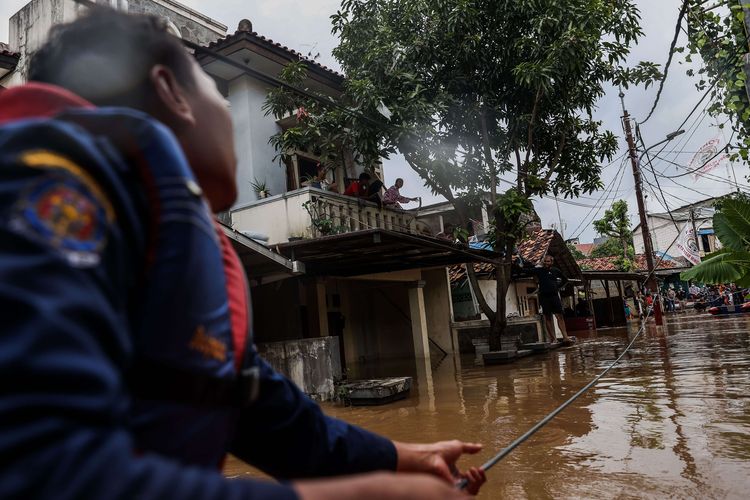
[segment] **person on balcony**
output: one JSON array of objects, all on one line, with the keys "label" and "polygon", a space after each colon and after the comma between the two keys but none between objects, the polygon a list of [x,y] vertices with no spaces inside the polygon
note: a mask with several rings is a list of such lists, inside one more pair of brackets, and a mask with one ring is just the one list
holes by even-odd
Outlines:
[{"label": "person on balcony", "polygon": [[385,191],[382,200],[383,204],[388,208],[395,208],[401,210],[402,208],[401,203],[408,203],[419,200],[418,196],[414,198],[405,197],[400,194],[400,190],[403,186],[404,182],[402,178],[397,178],[394,185]]},{"label": "person on balcony", "polygon": [[[69,499],[130,498],[144,499],[375,500],[464,499],[487,479],[479,468],[460,473],[455,466],[461,455],[479,453],[482,445],[455,440],[426,444],[399,443],[326,415],[318,405],[261,358],[255,347],[250,294],[242,262],[214,214],[230,209],[237,196],[234,136],[230,111],[216,84],[159,18],[97,7],[71,23],[56,26],[28,64],[29,84],[0,91],[0,302],[3,306],[0,347],[0,498]],[[225,478],[221,472],[227,452],[284,482]],[[455,488],[455,481],[464,477],[470,482],[465,493]]]},{"label": "person on balcony", "polygon": [[317,175],[303,182],[302,185],[314,187],[328,191],[337,191],[337,182],[329,180],[328,175],[329,169],[324,165],[317,163]]},{"label": "person on balcony", "polygon": [[347,188],[344,193],[345,195],[354,197],[359,198],[368,198],[368,190],[371,179],[370,174],[364,172],[359,175],[358,180],[350,184]]}]

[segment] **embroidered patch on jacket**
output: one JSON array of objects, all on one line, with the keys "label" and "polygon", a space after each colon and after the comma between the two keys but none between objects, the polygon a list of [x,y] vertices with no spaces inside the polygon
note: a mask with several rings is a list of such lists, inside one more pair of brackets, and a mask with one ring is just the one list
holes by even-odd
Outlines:
[{"label": "embroidered patch on jacket", "polygon": [[198,326],[192,338],[189,343],[190,348],[199,352],[209,358],[217,360],[221,362],[225,362],[227,358],[227,348],[225,344],[219,340],[207,334],[203,326]]},{"label": "embroidered patch on jacket", "polygon": [[99,264],[101,251],[106,242],[107,222],[110,217],[103,203],[79,179],[64,175],[51,174],[37,181],[24,191],[16,204],[11,224],[14,229],[46,244],[59,251],[71,265],[78,267],[91,267]]}]

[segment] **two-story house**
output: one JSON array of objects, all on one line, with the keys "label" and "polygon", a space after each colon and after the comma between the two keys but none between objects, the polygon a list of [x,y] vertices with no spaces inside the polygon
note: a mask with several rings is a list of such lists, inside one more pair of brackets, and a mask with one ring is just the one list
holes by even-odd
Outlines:
[{"label": "two-story house", "polygon": [[[291,61],[303,61],[307,70],[307,88],[334,99],[340,94],[344,76],[254,32],[251,22],[243,19],[234,33],[226,34],[226,26],[172,0],[109,0],[104,2],[129,12],[158,14],[167,21],[171,34],[210,49],[211,53],[196,52],[196,59],[213,79],[231,106],[238,166],[237,178],[239,197],[235,206],[220,217],[246,268],[252,293],[254,333],[259,350],[306,391],[325,396],[332,392],[331,379],[315,379],[316,373],[336,373],[338,363],[355,372],[358,362],[404,357],[429,363],[431,352],[456,353],[450,329],[452,314],[447,265],[466,262],[492,262],[492,252],[468,249],[423,234],[430,230],[417,220],[415,212],[389,209],[341,194],[348,183],[366,169],[382,180],[382,165],[359,165],[351,158],[327,174],[338,189],[325,190],[303,181],[318,170],[314,151],[290,151],[290,161],[281,163],[268,139],[294,122],[295,116],[278,121],[263,112],[263,103],[281,69]],[[42,44],[51,25],[73,19],[86,8],[70,0],[34,0],[12,17],[10,48],[20,54],[15,71],[6,77],[8,84],[23,83],[29,54]],[[264,194],[252,186],[264,183]]]}]

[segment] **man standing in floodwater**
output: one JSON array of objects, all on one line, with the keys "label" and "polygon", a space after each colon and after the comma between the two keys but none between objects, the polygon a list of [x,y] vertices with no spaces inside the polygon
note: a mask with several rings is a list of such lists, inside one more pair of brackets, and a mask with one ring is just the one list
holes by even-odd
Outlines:
[{"label": "man standing in floodwater", "polygon": [[[426,444],[397,443],[323,414],[319,407],[260,358],[253,344],[249,293],[240,260],[212,214],[230,208],[236,197],[233,131],[227,104],[212,81],[159,19],[97,8],[70,24],[57,26],[29,64],[29,84],[0,92],[0,306],[3,312],[0,350],[0,498],[235,499],[459,499],[475,493],[485,479],[480,469],[459,474],[455,464],[463,454],[479,452],[481,445],[454,441]],[[284,482],[227,479],[219,473],[227,451]],[[469,479],[468,492],[457,491],[453,483],[459,476]]]},{"label": "man standing in floodwater", "polygon": [[554,257],[550,255],[545,255],[542,267],[528,268],[528,272],[537,278],[538,284],[538,295],[540,304],[545,320],[546,329],[551,343],[556,342],[555,319],[562,334],[564,343],[572,343],[571,339],[568,337],[563,316],[563,309],[559,293],[559,290],[565,287],[569,280],[564,275],[558,268],[554,267]]}]

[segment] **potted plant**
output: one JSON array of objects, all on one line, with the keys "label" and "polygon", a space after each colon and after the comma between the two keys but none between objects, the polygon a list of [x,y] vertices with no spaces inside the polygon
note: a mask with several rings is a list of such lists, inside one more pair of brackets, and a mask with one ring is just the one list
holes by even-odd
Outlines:
[{"label": "potted plant", "polygon": [[312,187],[320,189],[321,187],[321,183],[318,179],[317,177],[307,174],[302,177],[302,180],[301,185],[304,186]]},{"label": "potted plant", "polygon": [[259,181],[256,177],[251,185],[254,190],[260,199],[266,198],[270,196],[270,192],[266,185],[266,181]]}]

